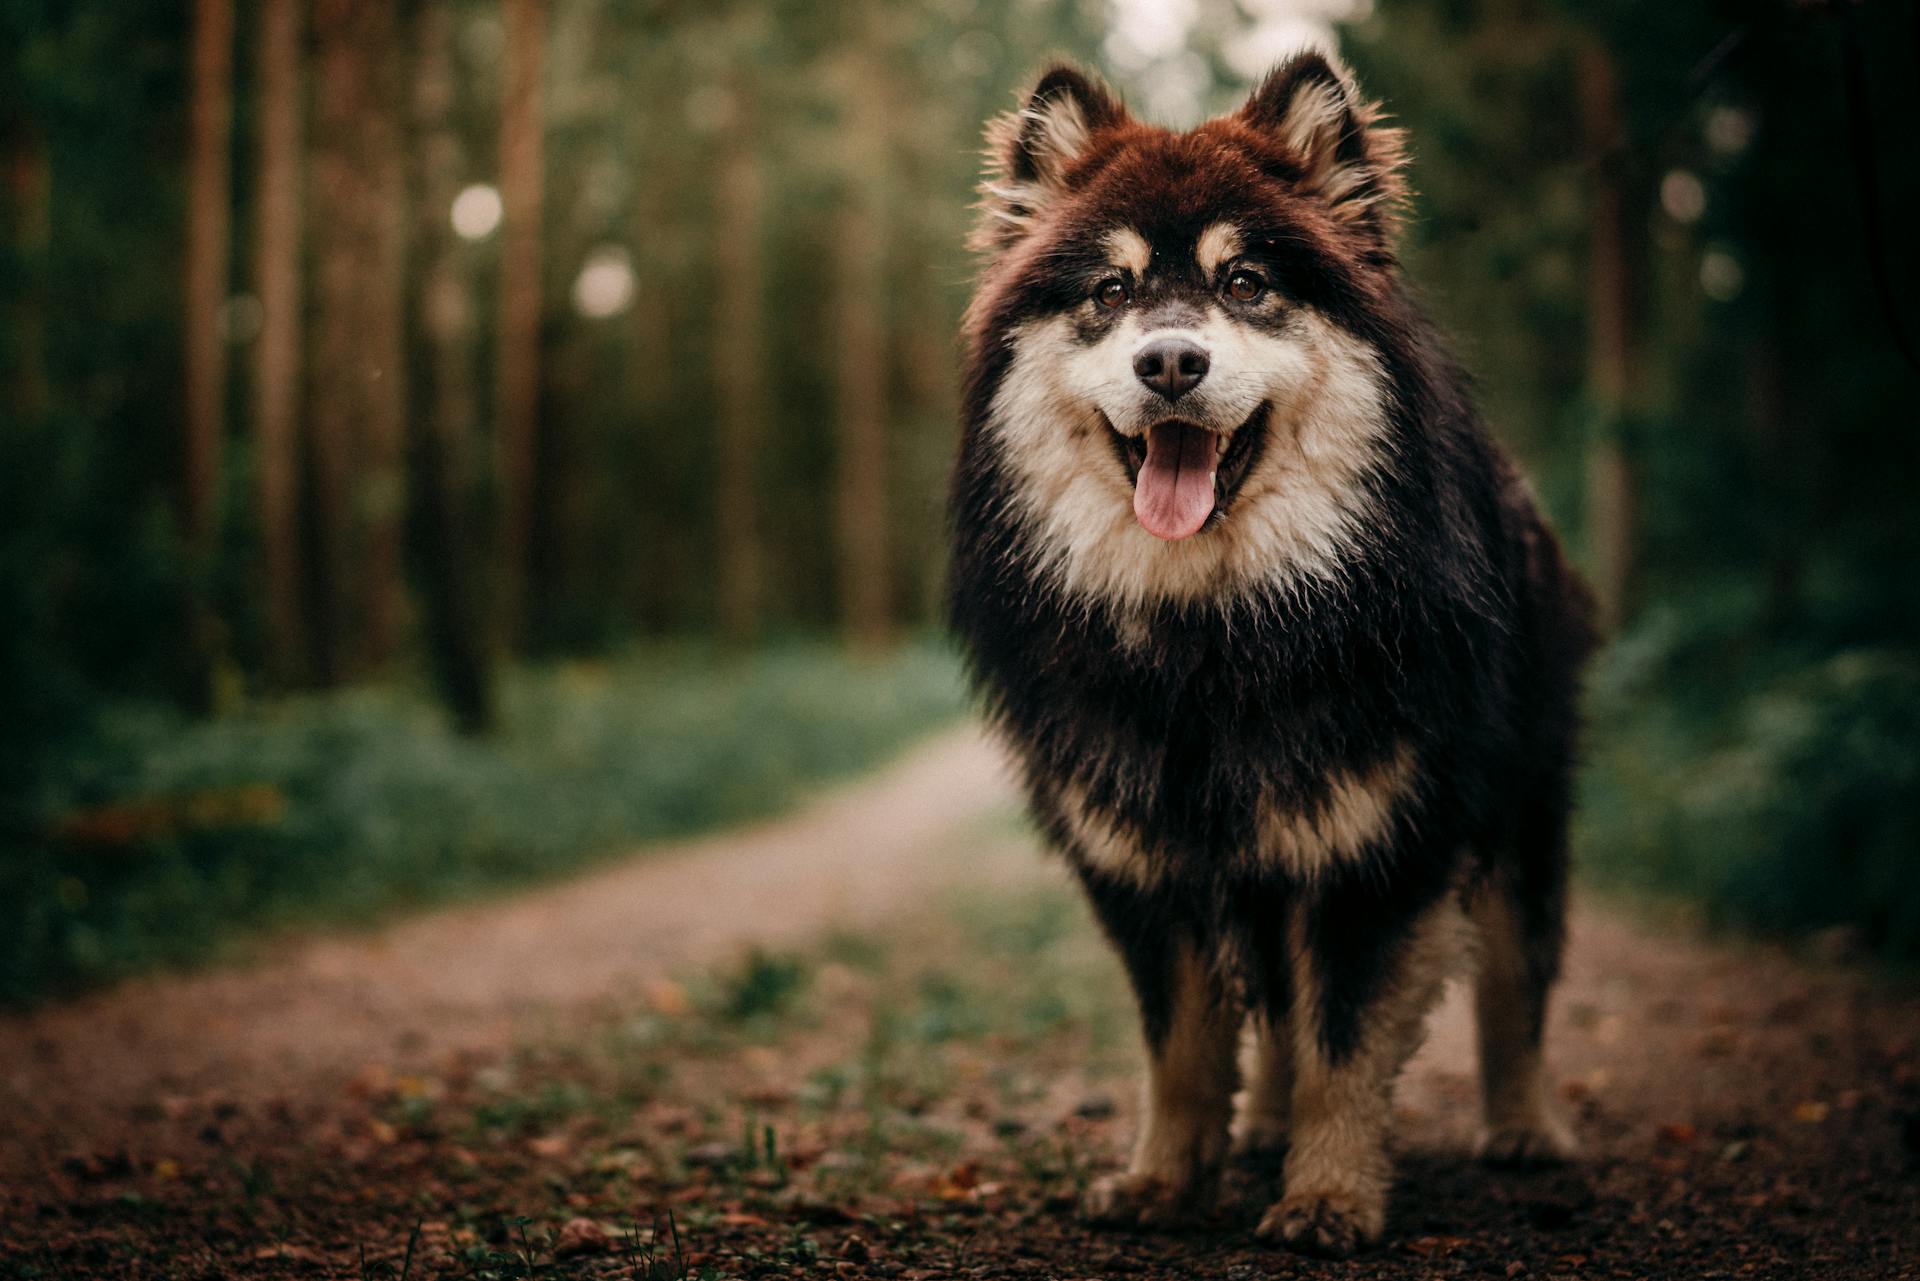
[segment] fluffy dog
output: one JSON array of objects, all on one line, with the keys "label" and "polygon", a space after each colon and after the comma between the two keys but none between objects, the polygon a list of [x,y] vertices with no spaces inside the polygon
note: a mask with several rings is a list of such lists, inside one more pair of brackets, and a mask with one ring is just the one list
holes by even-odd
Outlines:
[{"label": "fluffy dog", "polygon": [[951,616],[993,724],[1013,747],[1036,820],[1072,867],[1130,976],[1150,1057],[1143,1126],[1129,1168],[1092,1188],[1085,1210],[1099,1222],[1159,1226],[1208,1204],[1231,1144],[1286,1147],[1284,1196],[1258,1224],[1262,1238],[1342,1256],[1383,1234],[1391,1088],[1449,971],[1474,961],[1488,1158],[1557,1158],[1572,1142],[1551,1111],[1540,1058],[1543,1017],[1561,953],[1578,673],[1592,644],[1591,607],[1519,473],[1481,426],[1464,376],[1410,295],[1395,258],[1402,142],[1336,65],[1304,53],[1273,72],[1238,112],[1180,133],[1138,123],[1098,81],[1066,66],[1047,71],[1020,110],[993,122],[978,244],[987,261],[969,313],[964,435],[953,482]]}]

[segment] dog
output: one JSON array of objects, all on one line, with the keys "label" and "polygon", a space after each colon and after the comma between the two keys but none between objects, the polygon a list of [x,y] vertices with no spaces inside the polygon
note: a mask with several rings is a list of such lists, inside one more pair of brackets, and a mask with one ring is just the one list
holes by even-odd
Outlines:
[{"label": "dog", "polygon": [[1581,669],[1595,642],[1592,604],[1517,469],[1482,427],[1464,374],[1412,297],[1394,255],[1403,210],[1402,139],[1336,62],[1303,52],[1270,73],[1238,111],[1180,133],[1138,122],[1096,77],[1065,65],[1046,71],[1019,110],[992,121],[976,244],[985,262],[966,317],[964,422],[951,493],[950,618],[991,725],[1011,747],[1035,821],[1074,871],[1136,994],[1148,1058],[1142,1127],[1128,1168],[1091,1186],[1083,1211],[1099,1224],[1157,1228],[1208,1208],[1230,1152],[1284,1147],[1284,1196],[1259,1221],[1258,1236],[1306,1252],[1343,1257],[1380,1240],[1385,1225],[1391,1088],[1450,972],[1473,970],[1484,1107],[1481,1153],[1497,1162],[1560,1160],[1574,1150],[1542,1073],[1542,1026],[1563,946],[1568,827]]}]

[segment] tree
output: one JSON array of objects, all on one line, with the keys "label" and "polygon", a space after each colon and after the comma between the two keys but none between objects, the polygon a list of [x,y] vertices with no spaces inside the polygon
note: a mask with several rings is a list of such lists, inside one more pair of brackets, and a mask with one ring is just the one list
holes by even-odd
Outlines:
[{"label": "tree", "polygon": [[1587,526],[1595,587],[1603,628],[1617,630],[1630,611],[1634,574],[1637,492],[1628,439],[1644,390],[1645,205],[1634,190],[1619,99],[1618,80],[1609,52],[1596,41],[1587,41],[1578,50],[1578,83],[1591,185],[1589,260],[1589,384],[1595,419],[1587,462]]},{"label": "tree", "polygon": [[500,269],[499,308],[495,369],[498,508],[498,554],[495,583],[497,624],[503,644],[512,649],[522,640],[532,521],[540,383],[543,161],[542,73],[545,12],[543,0],[505,0],[505,81],[500,134],[500,186],[504,217]]},{"label": "tree", "polygon": [[457,80],[453,58],[455,31],[450,0],[421,0],[416,11],[414,100],[418,163],[416,236],[421,273],[416,309],[423,346],[420,411],[412,416],[410,482],[427,658],[451,713],[462,732],[477,733],[491,727],[494,717],[485,623],[481,612],[470,516],[473,400],[473,307],[462,250],[449,225],[448,212],[461,185],[465,157],[454,117]]},{"label": "tree", "polygon": [[839,438],[836,519],[841,626],[849,642],[859,650],[879,650],[889,641],[892,625],[893,591],[890,552],[888,414],[890,351],[884,316],[887,249],[884,198],[888,150],[888,80],[879,62],[858,45],[843,67],[844,152],[852,161],[843,177],[844,189],[834,229],[835,321],[829,345],[835,353]]},{"label": "tree", "polygon": [[401,100],[396,22],[392,6],[379,0],[318,0],[313,21],[317,50],[314,176],[316,262],[311,423],[313,523],[316,534],[315,591],[310,617],[316,668],[324,681],[338,681],[388,661],[396,650],[401,617],[400,534],[404,489],[402,469],[405,399],[403,334],[405,243],[404,160],[396,115]]},{"label": "tree", "polygon": [[[192,71],[184,292],[185,396],[186,412],[182,494],[185,530],[199,580],[208,575],[216,544],[227,368],[222,313],[228,287],[230,240],[230,172],[233,18],[231,0],[195,0],[191,44]],[[202,662],[211,663],[217,643],[211,609],[202,599],[195,610],[196,645]]]},{"label": "tree", "polygon": [[255,468],[269,670],[285,681],[296,679],[306,671],[297,501],[300,464],[299,385],[304,324],[301,287],[303,82],[301,56],[303,6],[299,0],[264,0],[259,19],[259,192],[254,268],[262,320],[255,350]]},{"label": "tree", "polygon": [[724,643],[738,647],[750,643],[759,627],[760,592],[757,532],[759,440],[767,406],[765,387],[764,285],[762,265],[763,173],[755,142],[753,101],[745,84],[737,81],[732,89],[718,167],[717,207],[713,230],[716,271],[712,364],[717,408],[715,460],[718,631]]},{"label": "tree", "polygon": [[0,199],[4,200],[7,266],[14,282],[2,314],[6,322],[6,341],[0,354],[6,361],[6,384],[0,391],[19,425],[37,422],[48,406],[49,395],[45,364],[45,315],[44,262],[51,233],[49,160],[43,135],[21,105],[9,104],[0,120]]}]

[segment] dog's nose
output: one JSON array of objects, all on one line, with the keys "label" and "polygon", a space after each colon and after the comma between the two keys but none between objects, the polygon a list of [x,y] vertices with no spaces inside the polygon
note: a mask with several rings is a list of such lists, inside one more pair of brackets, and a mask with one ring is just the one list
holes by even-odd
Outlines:
[{"label": "dog's nose", "polygon": [[1210,358],[1205,349],[1187,339],[1170,338],[1148,343],[1133,358],[1133,370],[1143,384],[1170,402],[1175,401],[1202,381],[1210,369]]}]

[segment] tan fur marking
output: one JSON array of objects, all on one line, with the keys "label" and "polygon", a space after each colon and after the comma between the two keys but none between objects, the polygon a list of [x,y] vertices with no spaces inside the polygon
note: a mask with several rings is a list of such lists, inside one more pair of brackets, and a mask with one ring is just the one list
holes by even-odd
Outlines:
[{"label": "tan fur marking", "polygon": [[1196,259],[1203,276],[1210,278],[1226,263],[1241,253],[1244,246],[1240,231],[1229,223],[1215,222],[1204,229],[1198,239],[1196,249]]},{"label": "tan fur marking", "polygon": [[1291,812],[1268,806],[1261,814],[1258,835],[1258,856],[1295,877],[1311,881],[1336,864],[1363,856],[1368,846],[1388,831],[1397,802],[1402,798],[1413,775],[1415,760],[1411,746],[1402,742],[1391,756],[1358,775],[1340,770],[1330,777],[1325,805],[1312,812]]},{"label": "tan fur marking", "polygon": [[1092,811],[1081,788],[1068,783],[1057,793],[1057,804],[1078,853],[1091,867],[1105,874],[1143,886],[1158,880],[1159,866],[1137,840],[1123,834],[1108,820]]},{"label": "tan fur marking", "polygon": [[1121,227],[1108,232],[1103,239],[1110,263],[1115,266],[1131,271],[1135,277],[1144,276],[1150,266],[1152,255],[1151,246],[1139,232],[1129,227]]},{"label": "tan fur marking", "polygon": [[1226,1154],[1236,1073],[1235,1046],[1240,1024],[1240,1009],[1207,959],[1185,942],[1176,947],[1171,1020],[1166,1038],[1149,1059],[1142,1125],[1127,1172],[1100,1181],[1089,1191],[1087,1209],[1093,1217],[1110,1222],[1167,1223],[1206,1205],[1214,1194]]}]

